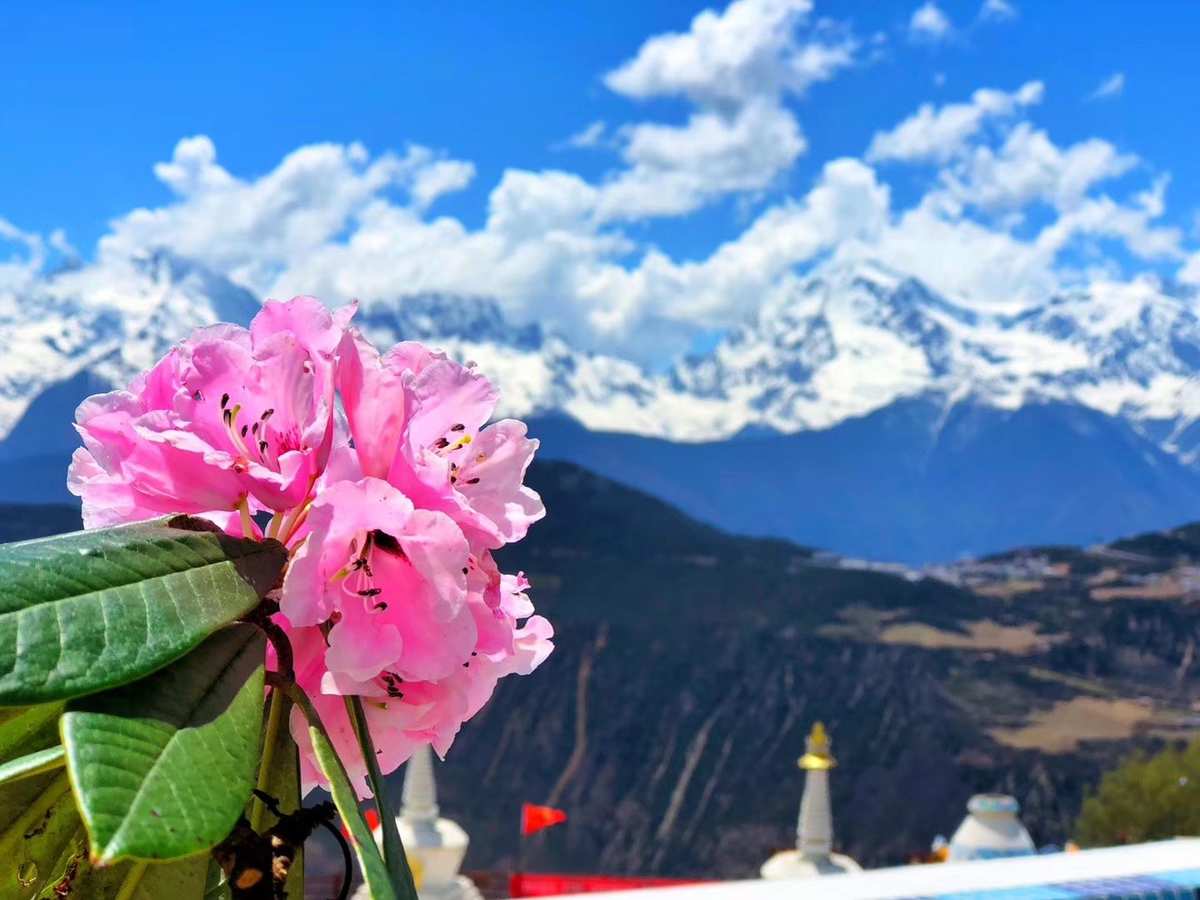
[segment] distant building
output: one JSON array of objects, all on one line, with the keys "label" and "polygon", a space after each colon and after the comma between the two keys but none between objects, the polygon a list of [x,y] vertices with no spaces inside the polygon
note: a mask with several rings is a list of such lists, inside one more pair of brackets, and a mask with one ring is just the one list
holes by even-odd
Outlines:
[{"label": "distant building", "polygon": [[968,803],[968,813],[952,837],[949,846],[948,859],[953,862],[1032,855],[1036,849],[1031,837],[1018,818],[1019,805],[1015,798],[1000,794],[981,794],[971,797]]},{"label": "distant building", "polygon": [[[481,896],[474,884],[459,872],[469,841],[466,832],[455,822],[440,817],[431,751],[427,744],[417,749],[406,764],[401,809],[397,822],[401,838],[418,884],[419,900],[480,900]],[[355,900],[368,900],[369,893],[364,885],[355,896]]]},{"label": "distant building", "polygon": [[861,871],[860,866],[847,856],[833,853],[833,828],[828,778],[830,770],[837,765],[830,751],[830,740],[822,724],[817,722],[807,740],[807,751],[797,764],[806,772],[797,831],[797,848],[773,855],[760,869],[763,879],[779,879],[802,878]]}]

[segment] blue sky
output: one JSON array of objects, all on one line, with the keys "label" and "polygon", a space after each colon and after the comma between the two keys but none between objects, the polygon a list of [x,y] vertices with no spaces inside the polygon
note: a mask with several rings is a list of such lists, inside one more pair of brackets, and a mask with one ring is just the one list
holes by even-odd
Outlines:
[{"label": "blue sky", "polygon": [[[982,303],[1018,303],[1079,280],[1158,274],[1200,278],[1193,226],[1200,203],[1195,147],[1200,9],[1191,4],[998,0],[928,3],[741,0],[733,5],[700,3],[304,4],[5,4],[1,7],[0,211],[18,263],[41,242],[43,275],[67,244],[91,261],[106,234],[115,253],[159,243],[209,264],[262,294],[285,289],[368,296],[431,288],[497,293],[516,318],[548,317],[586,344],[642,360],[686,347],[748,314],[792,273],[830,254],[862,252],[922,276],[946,292]],[[983,269],[954,271],[919,250],[960,239],[964,257],[1021,257],[1020,278]],[[293,179],[281,199],[268,180],[288,155],[315,144],[342,148]],[[931,103],[924,138],[916,127],[874,154],[872,142],[915,114]],[[410,198],[417,178],[438,162],[437,189],[418,205]],[[293,220],[303,202],[325,210],[319,227]],[[569,145],[594,122],[604,127],[590,147]],[[719,249],[772,246],[770,261]],[[229,220],[261,202],[242,232]],[[175,155],[177,179],[154,170]],[[207,138],[178,155],[179,140]],[[385,159],[404,161],[363,174]],[[442,263],[415,267],[422,254]],[[879,220],[856,231],[855,218]],[[351,250],[356,234],[369,253]]]}]

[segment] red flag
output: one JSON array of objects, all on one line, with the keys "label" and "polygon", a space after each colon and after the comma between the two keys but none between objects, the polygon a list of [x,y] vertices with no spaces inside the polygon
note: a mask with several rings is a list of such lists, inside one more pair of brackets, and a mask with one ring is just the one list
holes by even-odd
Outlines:
[{"label": "red flag", "polygon": [[[363,810],[364,817],[369,828],[373,831],[378,828],[380,820],[377,812],[374,807],[369,807]],[[341,826],[341,831],[346,838],[350,837],[349,830],[344,823]]]},{"label": "red flag", "polygon": [[526,803],[522,805],[521,826],[522,835],[527,837],[541,830],[567,821],[567,814],[562,810],[547,806],[542,806]]}]

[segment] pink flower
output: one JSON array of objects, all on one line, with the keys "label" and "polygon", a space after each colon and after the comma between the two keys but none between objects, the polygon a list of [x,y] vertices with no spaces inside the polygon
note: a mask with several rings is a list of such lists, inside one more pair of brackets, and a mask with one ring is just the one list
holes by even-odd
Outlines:
[{"label": "pink flower", "polygon": [[[361,697],[381,771],[389,774],[406,761],[416,747],[427,743],[444,758],[462,725],[484,706],[501,678],[509,674],[530,674],[553,650],[553,631],[547,619],[533,615],[523,626],[510,629],[511,645],[508,650],[476,651],[448,677],[432,681],[410,680],[387,670],[365,683],[335,676],[324,662],[325,643],[320,628],[288,629],[296,658],[297,681],[312,700],[361,797],[369,796],[366,768],[349,719],[344,699],[351,694]],[[327,783],[316,764],[303,715],[294,709],[289,727],[301,751],[301,776],[303,791]]]},{"label": "pink flower", "polygon": [[[443,512],[417,509],[405,495],[383,480],[370,477],[320,487],[284,582],[280,609],[295,633],[297,679],[312,697],[336,741],[352,751],[355,739],[344,709],[344,696],[362,696],[383,771],[398,767],[419,743],[430,743],[444,755],[462,723],[482,707],[503,675],[531,672],[552,650],[550,623],[533,615],[525,577],[501,575],[489,551],[472,553],[460,527]],[[345,760],[356,778],[366,772],[352,752]],[[293,727],[302,748],[307,747],[303,721],[297,718]],[[306,778],[319,780],[314,762],[306,761]]]},{"label": "pink flower", "polygon": [[280,608],[292,624],[302,626],[331,621],[326,664],[332,672],[364,683],[390,667],[409,680],[434,680],[450,674],[468,656],[476,641],[476,624],[467,606],[468,543],[457,525],[444,513],[415,509],[411,501],[388,483],[376,478],[339,482],[318,493],[309,516],[307,536],[288,567]]},{"label": "pink flower", "polygon": [[[297,683],[310,695],[361,792],[366,770],[346,711],[345,697],[361,697],[382,770],[391,772],[424,742],[445,755],[461,725],[485,704],[502,676],[532,672],[552,650],[552,628],[532,609],[525,577],[501,574],[490,551],[520,538],[545,513],[540,498],[522,482],[538,443],[528,438],[523,423],[507,420],[488,425],[498,397],[486,377],[416,343],[400,343],[383,357],[348,325],[353,307],[331,314],[315,299],[299,297],[285,303],[268,301],[247,330],[226,324],[199,330],[123,391],[91,397],[76,412],[83,446],[75,452],[67,478],[70,489],[82,498],[86,526],[93,527],[182,512],[203,515],[230,534],[283,541],[290,553],[276,618],[292,641]],[[299,711],[290,725],[302,752],[304,784],[322,783]],[[250,514],[274,512],[265,534]],[[335,413],[340,398],[350,433]]]},{"label": "pink flower", "polygon": [[245,503],[251,508],[283,511],[303,503],[326,463],[335,437],[334,401],[336,353],[353,307],[331,314],[314,298],[298,297],[285,303],[268,301],[247,330],[226,324],[199,330],[125,390],[87,399],[75,415],[85,447],[75,453],[68,476],[69,489],[82,498],[85,523],[89,527],[171,512],[233,511]]},{"label": "pink flower", "polygon": [[522,483],[539,442],[527,438],[524,423],[506,419],[485,427],[499,397],[490,382],[479,373],[414,343],[400,343],[383,357],[353,329],[342,340],[339,387],[362,473],[385,478],[409,496],[417,507],[445,512],[460,525],[473,545],[493,549],[522,538],[532,523],[544,516],[544,507],[538,495]]}]

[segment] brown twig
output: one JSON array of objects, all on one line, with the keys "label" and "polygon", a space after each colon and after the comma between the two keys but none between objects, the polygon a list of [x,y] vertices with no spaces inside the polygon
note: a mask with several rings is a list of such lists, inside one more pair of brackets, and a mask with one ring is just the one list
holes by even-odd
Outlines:
[{"label": "brown twig", "polygon": [[250,623],[262,630],[275,649],[278,671],[286,680],[291,681],[294,677],[294,656],[290,641],[283,629],[271,619],[279,610],[278,602],[270,596],[263,599],[257,607],[244,617],[243,621]]}]

